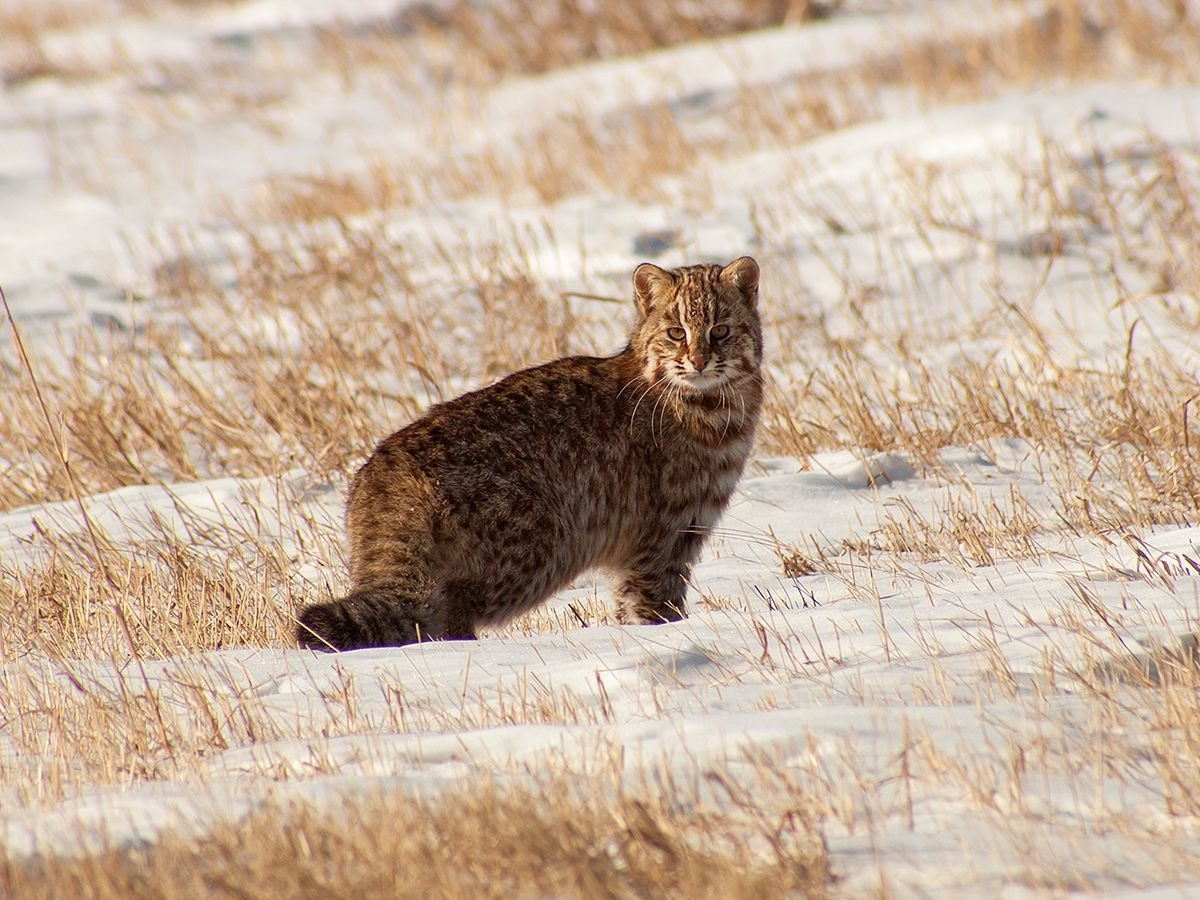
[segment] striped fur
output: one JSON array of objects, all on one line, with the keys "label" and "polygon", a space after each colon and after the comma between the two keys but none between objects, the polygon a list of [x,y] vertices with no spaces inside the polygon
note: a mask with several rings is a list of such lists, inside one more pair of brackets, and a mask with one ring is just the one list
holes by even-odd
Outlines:
[{"label": "striped fur", "polygon": [[758,266],[745,256],[727,265],[692,266],[669,271],[644,263],[633,274],[638,317],[626,350],[610,358],[570,357],[515,373],[502,381],[430,409],[426,415],[382,441],[351,482],[347,513],[352,589],[343,599],[310,605],[300,613],[297,637],[302,646],[339,650],[438,639],[474,638],[479,627],[500,624],[536,607],[586,569],[601,567],[613,573],[620,620],[640,624],[683,618],[687,581],[704,540],[727,504],[750,450],[761,401],[762,336],[757,310]]}]

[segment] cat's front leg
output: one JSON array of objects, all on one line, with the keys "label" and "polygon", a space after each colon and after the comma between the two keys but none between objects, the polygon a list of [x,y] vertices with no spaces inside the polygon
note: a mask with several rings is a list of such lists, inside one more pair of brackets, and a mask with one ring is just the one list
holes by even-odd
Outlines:
[{"label": "cat's front leg", "polygon": [[629,563],[615,585],[616,612],[619,622],[630,624],[654,624],[677,621],[687,616],[685,598],[692,564],[699,554],[704,535],[691,529],[680,534],[666,547],[655,548],[640,554]]},{"label": "cat's front leg", "polygon": [[657,624],[680,620],[686,616],[685,595],[686,587],[684,577],[681,573],[646,575],[630,573],[620,580],[615,587],[617,620],[624,624]]}]

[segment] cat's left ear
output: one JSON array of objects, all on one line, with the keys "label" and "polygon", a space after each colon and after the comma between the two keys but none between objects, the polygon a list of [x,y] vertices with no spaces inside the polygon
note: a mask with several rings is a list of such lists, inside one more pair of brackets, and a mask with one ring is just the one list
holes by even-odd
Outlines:
[{"label": "cat's left ear", "polygon": [[746,255],[733,261],[722,269],[719,278],[721,282],[736,288],[742,295],[751,308],[756,307],[758,293],[759,273],[759,267],[754,259]]},{"label": "cat's left ear", "polygon": [[656,296],[667,293],[674,285],[675,279],[672,273],[650,263],[642,263],[635,270],[633,276],[633,283],[635,291],[635,297],[639,311],[644,318],[655,304]]}]

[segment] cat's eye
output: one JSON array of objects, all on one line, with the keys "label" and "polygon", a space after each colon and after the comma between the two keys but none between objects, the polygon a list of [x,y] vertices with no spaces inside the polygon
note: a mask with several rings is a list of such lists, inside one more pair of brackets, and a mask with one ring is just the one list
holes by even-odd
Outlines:
[{"label": "cat's eye", "polygon": [[721,324],[711,328],[709,332],[710,338],[717,340],[723,339],[729,336],[730,332],[729,326]]},{"label": "cat's eye", "polygon": [[686,332],[684,328],[680,327],[672,327],[667,329],[667,333],[670,339],[677,341],[683,341],[686,337]]}]

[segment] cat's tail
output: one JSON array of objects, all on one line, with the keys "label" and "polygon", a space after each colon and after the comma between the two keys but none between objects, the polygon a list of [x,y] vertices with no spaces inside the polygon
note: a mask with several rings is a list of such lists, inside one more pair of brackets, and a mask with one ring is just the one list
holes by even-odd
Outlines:
[{"label": "cat's tail", "polygon": [[337,651],[386,646],[399,646],[443,637],[441,628],[427,599],[416,601],[397,585],[359,586],[345,597],[337,600],[309,605],[302,610],[297,619],[296,638],[301,647],[318,650]]}]

